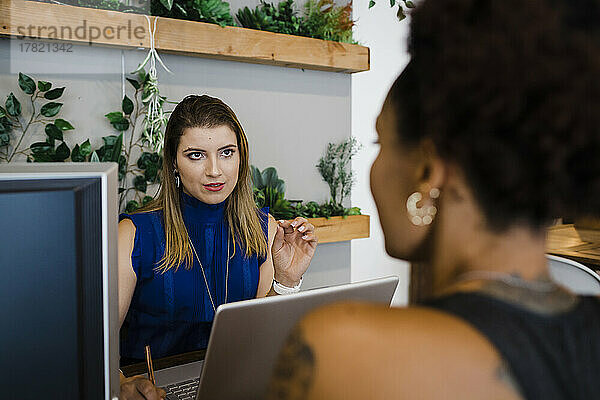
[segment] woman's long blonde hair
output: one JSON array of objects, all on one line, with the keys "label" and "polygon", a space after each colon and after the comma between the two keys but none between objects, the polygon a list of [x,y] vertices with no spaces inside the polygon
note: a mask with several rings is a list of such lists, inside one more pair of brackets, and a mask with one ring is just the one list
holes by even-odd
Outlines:
[{"label": "woman's long blonde hair", "polygon": [[212,128],[227,125],[236,135],[240,161],[237,184],[226,201],[225,214],[234,246],[239,242],[246,256],[256,255],[265,256],[268,250],[267,242],[259,218],[260,211],[255,204],[252,191],[247,138],[240,123],[232,109],[219,99],[204,95],[188,95],[174,109],[167,123],[164,140],[163,161],[161,175],[161,185],[157,198],[138,211],[140,212],[162,210],[166,242],[165,252],[156,270],[163,273],[172,268],[176,270],[183,263],[188,270],[193,264],[193,255],[181,210],[180,192],[175,183],[175,164],[178,146],[185,129],[197,127],[202,128]]}]

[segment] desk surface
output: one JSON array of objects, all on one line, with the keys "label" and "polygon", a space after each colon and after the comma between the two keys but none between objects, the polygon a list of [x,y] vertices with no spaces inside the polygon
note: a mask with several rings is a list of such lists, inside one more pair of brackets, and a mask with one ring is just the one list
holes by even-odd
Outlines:
[{"label": "desk surface", "polygon": [[558,225],[548,228],[546,246],[548,253],[573,259],[588,265],[595,269],[600,269],[600,230],[596,229],[585,229],[577,228],[572,224],[566,224],[564,225]]},{"label": "desk surface", "polygon": [[[196,361],[203,360],[205,357],[206,350],[200,350],[153,360],[153,367],[155,371],[179,365]],[[121,368],[125,376],[129,377],[135,375],[143,374],[147,373],[146,362],[128,365]]]}]

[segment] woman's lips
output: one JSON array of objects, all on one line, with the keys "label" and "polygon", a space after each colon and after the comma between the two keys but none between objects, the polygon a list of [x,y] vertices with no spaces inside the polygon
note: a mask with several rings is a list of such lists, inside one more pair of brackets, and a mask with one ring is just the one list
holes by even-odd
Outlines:
[{"label": "woman's lips", "polygon": [[219,191],[223,189],[225,184],[223,183],[214,183],[212,184],[207,184],[203,185],[205,189],[215,192]]}]

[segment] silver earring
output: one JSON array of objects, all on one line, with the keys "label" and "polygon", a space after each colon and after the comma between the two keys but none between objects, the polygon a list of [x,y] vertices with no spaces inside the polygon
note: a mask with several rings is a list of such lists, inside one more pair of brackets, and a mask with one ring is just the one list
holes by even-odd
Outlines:
[{"label": "silver earring", "polygon": [[[407,210],[411,223],[416,226],[422,226],[431,224],[437,213],[437,208],[433,205],[425,205],[421,207],[417,207],[417,203],[422,200],[422,194],[419,192],[415,192],[409,196],[406,203]],[[437,199],[440,194],[439,188],[432,188],[429,193],[429,197],[433,200]]]},{"label": "silver earring", "polygon": [[177,170],[174,171],[175,179],[175,184],[178,189],[180,188],[181,183],[179,174]]}]

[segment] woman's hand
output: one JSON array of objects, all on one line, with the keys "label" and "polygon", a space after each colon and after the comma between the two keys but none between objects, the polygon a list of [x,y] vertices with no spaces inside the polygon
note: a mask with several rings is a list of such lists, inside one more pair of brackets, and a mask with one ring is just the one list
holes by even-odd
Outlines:
[{"label": "woman's hand", "polygon": [[119,400],[160,400],[166,398],[166,392],[162,389],[155,386],[147,379],[139,375],[127,378],[121,376],[120,381],[120,393]]},{"label": "woman's hand", "polygon": [[317,239],[314,233],[314,226],[308,222],[306,218],[298,217],[291,221],[278,221],[278,225],[277,229],[271,250],[275,275],[275,279],[282,284],[289,287],[296,286],[307,269],[314,254],[317,244]]}]

